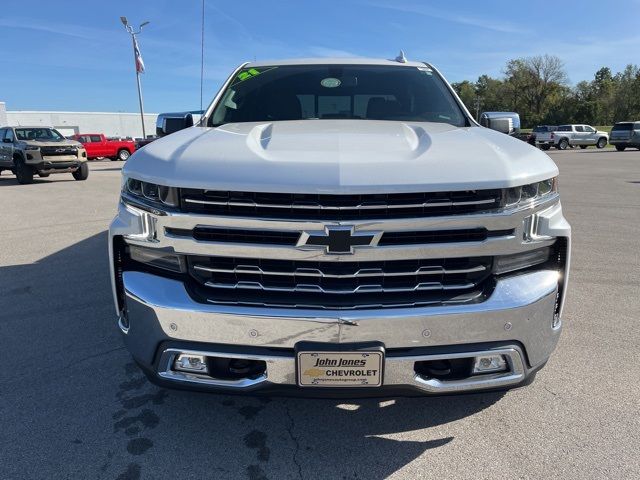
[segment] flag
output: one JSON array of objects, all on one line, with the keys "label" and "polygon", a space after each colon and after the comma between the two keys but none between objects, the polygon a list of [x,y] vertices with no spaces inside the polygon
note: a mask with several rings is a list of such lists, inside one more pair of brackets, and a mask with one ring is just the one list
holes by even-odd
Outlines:
[{"label": "flag", "polygon": [[136,72],[139,73],[144,73],[145,69],[144,63],[142,58],[137,40],[134,35],[133,43],[134,41],[134,48]]}]

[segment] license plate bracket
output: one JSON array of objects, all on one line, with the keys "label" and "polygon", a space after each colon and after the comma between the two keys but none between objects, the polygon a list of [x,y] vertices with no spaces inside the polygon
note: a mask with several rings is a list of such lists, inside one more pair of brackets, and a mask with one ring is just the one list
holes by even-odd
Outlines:
[{"label": "license plate bracket", "polygon": [[298,386],[307,388],[331,388],[360,387],[369,388],[382,386],[383,382],[384,356],[384,347],[378,344],[342,344],[334,345],[305,343],[297,346],[296,351],[296,373]]}]

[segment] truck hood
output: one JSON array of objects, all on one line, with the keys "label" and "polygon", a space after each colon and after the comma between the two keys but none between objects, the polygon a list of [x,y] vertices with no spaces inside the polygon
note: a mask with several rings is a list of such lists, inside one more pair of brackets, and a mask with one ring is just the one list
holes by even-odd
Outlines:
[{"label": "truck hood", "polygon": [[266,123],[236,123],[214,128],[192,127],[162,138],[137,151],[128,161],[123,169],[123,175],[163,185],[220,190],[304,193],[359,193],[464,190],[486,188],[505,188],[542,180],[558,175],[558,168],[546,154],[522,141],[483,127],[462,128],[440,123],[406,123],[394,121],[326,120],[303,120]]},{"label": "truck hood", "polygon": [[20,140],[19,143],[26,145],[32,146],[43,147],[68,147],[70,146],[83,148],[82,144],[74,140],[47,141],[43,141],[32,139],[30,140]]}]

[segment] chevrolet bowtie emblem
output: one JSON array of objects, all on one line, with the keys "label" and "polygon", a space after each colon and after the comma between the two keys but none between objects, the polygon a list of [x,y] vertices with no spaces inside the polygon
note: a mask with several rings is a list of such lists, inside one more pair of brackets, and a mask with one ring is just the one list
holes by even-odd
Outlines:
[{"label": "chevrolet bowtie emblem", "polygon": [[369,246],[376,246],[382,236],[382,232],[368,231],[362,232],[354,231],[354,226],[327,226],[324,231],[317,231],[303,232],[300,237],[297,246],[302,247],[308,246],[324,248],[327,254],[350,254],[354,253],[354,247]]}]

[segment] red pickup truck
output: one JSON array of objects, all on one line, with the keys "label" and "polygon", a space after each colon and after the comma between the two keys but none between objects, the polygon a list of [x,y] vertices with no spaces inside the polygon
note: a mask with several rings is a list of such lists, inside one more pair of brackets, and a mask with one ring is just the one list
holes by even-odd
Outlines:
[{"label": "red pickup truck", "polygon": [[122,140],[109,140],[102,134],[76,134],[71,138],[83,144],[86,150],[88,159],[92,159],[100,157],[106,157],[112,160],[119,160],[126,161],[129,157],[136,149],[134,141]]}]

